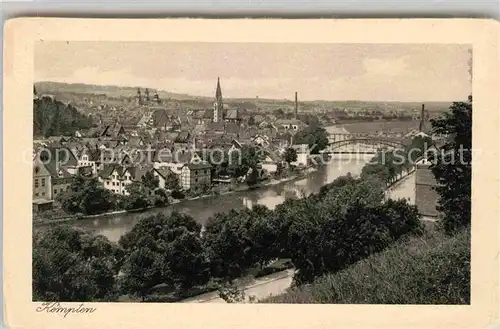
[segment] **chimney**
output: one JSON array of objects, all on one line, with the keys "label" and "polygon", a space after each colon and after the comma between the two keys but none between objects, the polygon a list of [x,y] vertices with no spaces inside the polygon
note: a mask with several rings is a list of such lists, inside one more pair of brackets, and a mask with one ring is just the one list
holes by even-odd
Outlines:
[{"label": "chimney", "polygon": [[296,91],[295,93],[295,119],[297,119],[298,115],[298,96]]},{"label": "chimney", "polygon": [[421,115],[419,128],[419,132],[423,132],[424,127],[425,113],[425,104],[422,104]]}]

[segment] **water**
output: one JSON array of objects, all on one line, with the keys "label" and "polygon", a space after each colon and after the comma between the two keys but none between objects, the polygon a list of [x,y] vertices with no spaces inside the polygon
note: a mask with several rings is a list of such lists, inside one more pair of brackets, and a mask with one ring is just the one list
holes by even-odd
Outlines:
[{"label": "water", "polygon": [[310,173],[303,179],[276,184],[253,190],[187,201],[164,208],[158,208],[139,213],[126,213],[81,220],[74,222],[74,226],[83,228],[105,236],[110,240],[115,242],[126,233],[142,218],[159,213],[169,214],[175,210],[191,216],[202,225],[215,214],[221,212],[226,212],[232,209],[240,209],[258,204],[266,206],[271,209],[284,202],[287,197],[307,195],[318,192],[322,186],[349,172],[353,175],[359,175],[364,164],[371,159],[371,155],[354,155],[350,156],[343,155],[342,157],[331,159],[330,163],[314,172]]}]

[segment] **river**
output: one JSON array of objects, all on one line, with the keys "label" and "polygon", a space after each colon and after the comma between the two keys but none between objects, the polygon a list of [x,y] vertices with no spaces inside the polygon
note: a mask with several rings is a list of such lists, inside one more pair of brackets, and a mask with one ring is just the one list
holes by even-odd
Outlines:
[{"label": "river", "polygon": [[159,213],[169,214],[175,210],[190,215],[202,225],[215,214],[221,212],[226,212],[232,209],[240,209],[258,204],[266,206],[272,210],[288,197],[307,195],[318,192],[321,186],[331,182],[336,178],[350,172],[353,175],[359,175],[363,166],[373,156],[356,155],[348,156],[343,154],[342,158],[336,158],[330,159],[328,164],[309,174],[303,179],[279,183],[275,185],[269,185],[253,190],[185,201],[162,208],[156,208],[138,213],[124,213],[74,221],[73,226],[83,228],[105,236],[111,241],[117,242],[121,236],[128,232],[142,218]]}]

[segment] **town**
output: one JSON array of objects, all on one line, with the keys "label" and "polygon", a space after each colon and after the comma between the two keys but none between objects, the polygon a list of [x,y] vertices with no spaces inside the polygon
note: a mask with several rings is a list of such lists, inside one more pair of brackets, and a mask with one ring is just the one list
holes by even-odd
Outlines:
[{"label": "town", "polygon": [[[157,91],[138,88],[136,95],[125,101],[130,107],[129,111],[111,104],[114,100],[96,96],[94,100],[86,99],[82,102],[60,101],[53,94],[39,93],[34,86],[35,120],[38,112],[51,106],[58,110],[82,106],[75,113],[81,119],[81,128],[72,126],[69,130],[57,127],[55,132],[53,126],[38,127],[35,121],[33,187],[33,202],[35,211],[51,209],[54,201],[74,183],[76,177],[97,178],[104,188],[115,194],[130,196],[130,185],[144,185],[145,179],[151,194],[158,190],[166,191],[169,196],[189,195],[197,196],[209,193],[213,190],[220,192],[236,189],[235,184],[251,180],[251,185],[273,179],[283,179],[292,168],[304,171],[312,165],[311,159],[326,147],[321,145],[320,138],[334,138],[340,134],[347,136],[377,136],[396,139],[409,139],[421,132],[422,128],[416,129],[424,114],[419,112],[418,107],[405,110],[385,110],[319,109],[300,112],[297,92],[292,107],[271,110],[259,109],[244,104],[228,105],[224,102],[220,78],[217,78],[213,102],[210,108],[181,109],[168,107],[169,102],[161,99]],[[334,126],[338,122],[353,122],[356,118],[357,126],[395,121],[394,128],[374,132],[370,129],[352,134],[341,126],[328,134],[322,127]],[[316,136],[318,144],[312,152],[310,138],[322,131],[322,136]],[[250,155],[252,146],[259,152]],[[148,186],[148,177],[153,181]],[[148,202],[138,203],[147,206]],[[255,163],[250,165],[241,161]]]}]

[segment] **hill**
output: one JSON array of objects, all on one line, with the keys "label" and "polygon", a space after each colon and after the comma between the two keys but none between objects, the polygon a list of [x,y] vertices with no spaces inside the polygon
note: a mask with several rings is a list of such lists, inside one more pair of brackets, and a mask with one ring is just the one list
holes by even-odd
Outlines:
[{"label": "hill", "polygon": [[91,119],[79,112],[76,108],[71,105],[67,105],[50,97],[42,97],[39,99],[35,99],[33,103],[33,135],[45,137],[63,135],[73,135],[77,130],[90,128],[92,125]]},{"label": "hill", "polygon": [[423,237],[413,237],[405,241],[398,242],[388,249],[356,263],[343,270],[320,277],[311,284],[293,288],[284,294],[271,297],[261,302],[268,303],[323,303],[346,304],[470,304],[470,230],[464,230],[452,236],[446,236],[434,228],[432,223],[428,223],[426,232]]},{"label": "hill", "polygon": [[[56,82],[43,81],[35,83],[36,88],[39,93],[46,93],[55,95],[57,99],[64,100],[75,100],[75,97],[82,97],[122,99],[123,100],[135,97],[138,88],[144,90],[147,86],[128,87],[108,85],[95,85],[79,83],[64,83]],[[335,109],[384,110],[419,110],[422,103],[416,102],[391,102],[369,101],[346,100],[330,101],[323,100],[305,101],[301,101],[299,92],[299,111],[304,112],[311,111],[315,109],[322,109],[331,110]],[[285,110],[293,110],[294,106],[294,100],[284,99],[242,98],[225,98],[225,103],[230,106],[241,107],[252,109],[261,109],[271,110],[281,108]],[[214,98],[186,94],[174,93],[163,90],[157,90],[159,97],[164,100],[179,101],[185,107],[210,107]],[[446,111],[452,102],[436,102],[430,101],[425,103],[428,111]],[[155,90],[153,87],[148,89]]]}]

